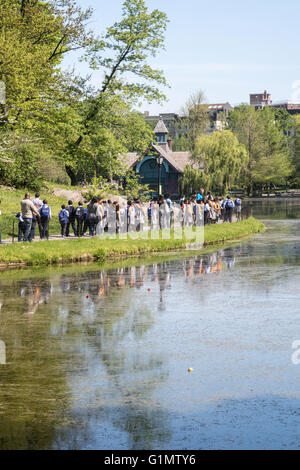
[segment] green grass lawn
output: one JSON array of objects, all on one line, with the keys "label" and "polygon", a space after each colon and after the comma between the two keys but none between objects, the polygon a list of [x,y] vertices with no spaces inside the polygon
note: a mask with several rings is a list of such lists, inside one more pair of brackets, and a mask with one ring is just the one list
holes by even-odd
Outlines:
[{"label": "green grass lawn", "polygon": [[[0,188],[0,197],[1,203],[0,207],[2,214],[0,217],[0,224],[2,239],[11,238],[12,234],[13,222],[15,222],[15,234],[18,234],[18,221],[14,214],[20,211],[20,202],[24,197],[27,189],[17,190],[11,190]],[[50,189],[40,192],[42,200],[46,198],[52,211],[52,219],[50,223],[50,235],[55,235],[60,233],[60,225],[58,219],[58,214],[62,204],[67,204],[68,201],[64,198],[53,196]],[[34,193],[29,191],[32,197]]]},{"label": "green grass lawn", "polygon": [[[34,266],[81,261],[94,260],[104,261],[123,256],[134,256],[156,252],[166,252],[171,250],[186,249],[186,240],[163,239],[111,240],[106,240],[97,238],[83,239],[77,239],[73,239],[56,241],[55,240],[32,243],[18,243],[0,246],[0,264],[21,263]],[[264,225],[260,222],[253,218],[238,223],[209,226],[205,228],[205,245],[210,245],[220,243],[253,234],[264,230]]]}]

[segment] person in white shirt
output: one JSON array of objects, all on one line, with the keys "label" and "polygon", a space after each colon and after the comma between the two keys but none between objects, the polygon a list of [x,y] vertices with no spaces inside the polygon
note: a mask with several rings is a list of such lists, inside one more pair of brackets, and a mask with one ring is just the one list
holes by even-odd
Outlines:
[{"label": "person in white shirt", "polygon": [[[36,193],[34,198],[31,199],[34,205],[38,210],[38,213],[43,205],[42,199],[41,201],[40,197],[40,193]],[[36,221],[38,225],[40,238],[42,238],[42,227],[40,218],[36,218],[38,219]],[[35,231],[35,224],[33,220],[32,227],[32,235],[34,239]]]},{"label": "person in white shirt", "polygon": [[96,212],[97,220],[98,222],[96,228],[96,236],[101,236],[104,232],[104,209],[103,205],[101,201],[98,201],[98,206]]},{"label": "person in white shirt", "polygon": [[128,230],[129,232],[133,232],[135,231],[136,223],[136,219],[135,208],[130,200],[128,203],[127,214],[128,212]]}]

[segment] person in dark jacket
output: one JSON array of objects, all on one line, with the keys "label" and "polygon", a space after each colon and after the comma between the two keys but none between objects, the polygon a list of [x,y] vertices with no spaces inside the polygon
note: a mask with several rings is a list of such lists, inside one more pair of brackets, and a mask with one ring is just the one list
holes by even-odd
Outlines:
[{"label": "person in dark jacket", "polygon": [[69,237],[70,233],[70,225],[71,225],[75,236],[77,236],[77,232],[75,223],[76,217],[76,210],[71,200],[69,200],[67,210],[69,214],[69,217],[66,229],[66,236]]},{"label": "person in dark jacket", "polygon": [[42,239],[49,238],[49,222],[51,218],[51,210],[48,204],[47,200],[43,200],[43,204],[39,210],[40,218],[41,231],[40,238]]},{"label": "person in dark jacket", "polygon": [[63,205],[61,206],[61,210],[59,213],[59,220],[61,227],[61,234],[63,238],[66,236],[66,231],[69,218],[69,214],[67,210],[66,209],[65,205]]},{"label": "person in dark jacket", "polygon": [[97,199],[95,198],[93,198],[87,207],[88,211],[88,217],[90,232],[90,236],[94,236],[96,233],[96,226],[98,222],[97,219],[97,207],[98,209]]},{"label": "person in dark jacket", "polygon": [[76,228],[77,236],[81,237],[83,234],[83,227],[85,216],[85,210],[83,206],[82,202],[79,202],[75,212],[75,214],[77,226]]}]

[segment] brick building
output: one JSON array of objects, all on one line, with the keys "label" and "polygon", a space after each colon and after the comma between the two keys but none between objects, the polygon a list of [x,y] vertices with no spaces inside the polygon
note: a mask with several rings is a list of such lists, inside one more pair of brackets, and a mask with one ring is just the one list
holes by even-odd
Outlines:
[{"label": "brick building", "polygon": [[261,108],[265,106],[270,106],[272,103],[271,98],[271,94],[268,94],[266,90],[265,89],[264,93],[259,94],[259,93],[254,94],[250,94],[250,105],[254,106],[257,108]]},{"label": "brick building", "polygon": [[294,102],[290,101],[286,100],[288,101],[283,101],[277,102],[271,105],[271,107],[278,109],[286,109],[286,111],[290,114],[300,114],[300,102]]}]

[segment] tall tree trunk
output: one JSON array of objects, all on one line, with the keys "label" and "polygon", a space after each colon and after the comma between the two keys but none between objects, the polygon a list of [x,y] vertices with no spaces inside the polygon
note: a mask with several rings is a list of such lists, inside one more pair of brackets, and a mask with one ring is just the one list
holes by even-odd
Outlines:
[{"label": "tall tree trunk", "polygon": [[67,173],[70,178],[71,182],[71,185],[74,186],[77,184],[77,177],[75,173],[71,167],[67,165],[65,167]]}]

